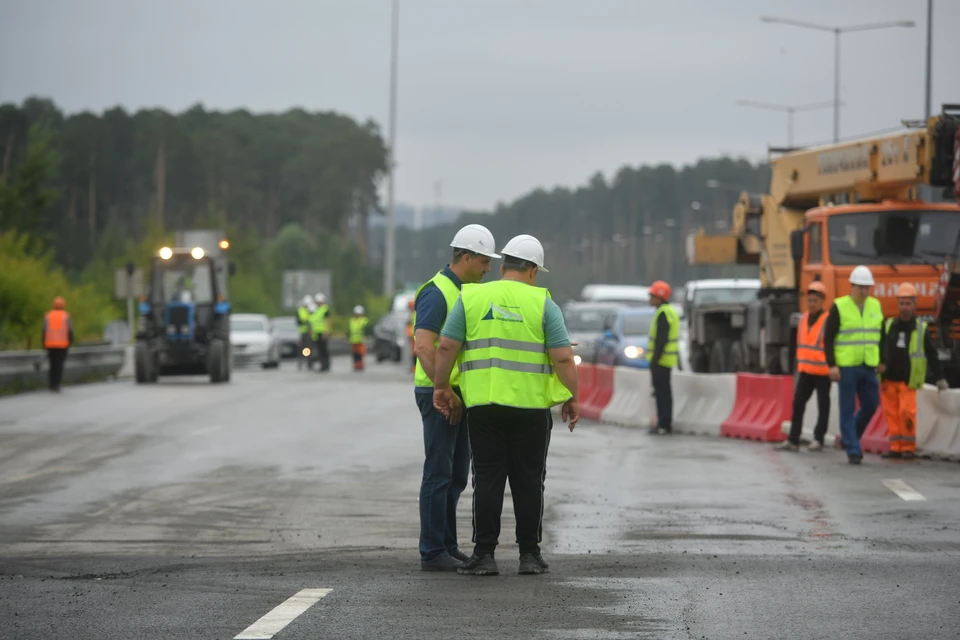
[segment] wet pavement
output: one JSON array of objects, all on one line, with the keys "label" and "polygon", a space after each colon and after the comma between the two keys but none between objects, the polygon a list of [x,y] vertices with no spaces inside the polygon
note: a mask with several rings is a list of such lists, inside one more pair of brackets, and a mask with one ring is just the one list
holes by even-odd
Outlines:
[{"label": "wet pavement", "polygon": [[[241,370],[228,385],[211,385],[200,378],[165,380],[152,387],[123,381],[0,399],[0,638],[253,638],[276,616],[283,628],[259,636],[279,638],[960,638],[960,464],[886,461],[868,455],[861,467],[850,466],[840,451],[780,453],[758,443],[692,436],[652,437],[640,431],[585,423],[572,434],[557,421],[548,461],[544,553],[551,570],[544,576],[518,576],[511,507],[506,501],[498,577],[478,578],[419,572],[417,548],[422,439],[410,375],[393,364],[370,364],[365,374],[353,374],[339,358],[331,375],[300,372],[287,363],[279,371]],[[461,546],[470,549],[470,488],[460,501]],[[906,500],[888,486],[918,491],[923,500]]]}]

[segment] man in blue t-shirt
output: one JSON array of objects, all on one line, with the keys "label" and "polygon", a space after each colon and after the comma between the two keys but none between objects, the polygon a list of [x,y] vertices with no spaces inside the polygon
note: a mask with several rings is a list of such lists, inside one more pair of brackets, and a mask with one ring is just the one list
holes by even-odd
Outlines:
[{"label": "man in blue t-shirt", "polygon": [[467,483],[470,463],[470,454],[465,417],[453,426],[433,405],[433,382],[436,345],[450,309],[459,297],[459,291],[463,283],[479,283],[490,270],[491,258],[497,257],[493,235],[484,226],[473,224],[459,230],[450,245],[453,249],[451,262],[418,291],[415,304],[416,322],[414,329],[415,349],[418,363],[415,374],[415,396],[423,424],[425,457],[419,503],[421,528],[420,541],[421,569],[427,571],[456,571],[469,557],[459,551],[456,524],[456,510],[459,498]]}]

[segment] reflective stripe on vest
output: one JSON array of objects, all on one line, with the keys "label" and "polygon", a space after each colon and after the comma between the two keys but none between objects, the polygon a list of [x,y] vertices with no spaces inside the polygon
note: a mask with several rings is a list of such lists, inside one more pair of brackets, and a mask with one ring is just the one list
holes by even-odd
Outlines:
[{"label": "reflective stripe on vest", "polygon": [[65,349],[69,347],[69,316],[67,312],[59,309],[55,309],[47,312],[46,317],[46,330],[44,334],[44,348],[53,349]]},{"label": "reflective stripe on vest", "polygon": [[464,285],[461,296],[465,312],[466,336],[459,366],[461,374],[460,385],[466,407],[493,404],[524,409],[546,409],[569,400],[571,395],[558,378],[545,345],[544,310],[548,293],[546,289],[511,280],[502,280],[480,285]]},{"label": "reflective stripe on vest", "polygon": [[[441,271],[417,290],[415,299],[417,299],[424,288],[432,282],[436,285],[444,297],[446,304],[446,314],[448,316],[460,295],[460,290],[454,282]],[[417,358],[414,381],[416,387],[433,387],[433,382],[427,375]],[[449,382],[451,386],[458,386],[460,374],[456,365],[452,369]],[[433,347],[435,351],[439,341],[439,336],[434,341]]]},{"label": "reflective stripe on vest", "polygon": [[368,318],[364,317],[357,317],[355,316],[350,318],[348,325],[349,333],[349,338],[350,344],[362,344],[364,341],[364,332],[368,322]]},{"label": "reflective stripe on vest", "polygon": [[646,360],[651,361],[655,350],[658,322],[660,314],[666,314],[669,330],[664,350],[657,365],[674,369],[678,364],[680,320],[675,308],[667,302],[658,307],[651,324],[646,355]]},{"label": "reflective stripe on vest", "polygon": [[829,373],[823,341],[826,321],[828,313],[823,311],[813,326],[809,326],[809,313],[804,313],[801,318],[797,334],[797,371],[813,375],[825,376]]},{"label": "reflective stripe on vest", "polygon": [[[921,389],[925,383],[928,364],[924,348],[924,341],[927,324],[918,320],[916,330],[912,331],[908,345],[908,351],[910,359],[910,369],[908,387],[912,389]],[[885,322],[885,327],[888,338],[890,329],[894,319],[889,317]],[[890,351],[888,347],[888,359]]]},{"label": "reflective stripe on vest", "polygon": [[864,303],[863,314],[849,295],[839,298],[835,302],[840,318],[840,327],[835,340],[835,359],[837,367],[850,367],[864,365],[875,368],[879,363],[879,343],[883,317],[881,305],[875,297],[867,297]]}]

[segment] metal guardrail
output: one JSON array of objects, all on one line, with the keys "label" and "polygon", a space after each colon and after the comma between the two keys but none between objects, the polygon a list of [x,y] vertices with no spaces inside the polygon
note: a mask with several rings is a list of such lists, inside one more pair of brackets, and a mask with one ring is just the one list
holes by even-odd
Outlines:
[{"label": "metal guardrail", "polygon": [[[70,347],[65,364],[63,383],[72,383],[118,375],[124,366],[127,347],[108,345]],[[42,350],[24,350],[22,351],[0,351],[0,390],[38,387],[46,384],[49,368],[46,352]]]}]

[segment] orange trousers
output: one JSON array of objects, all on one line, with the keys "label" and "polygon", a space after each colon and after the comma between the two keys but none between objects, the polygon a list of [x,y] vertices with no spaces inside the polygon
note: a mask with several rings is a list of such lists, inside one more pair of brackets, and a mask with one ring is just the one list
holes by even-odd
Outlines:
[{"label": "orange trousers", "polygon": [[351,344],[351,349],[353,357],[353,370],[364,370],[364,357],[366,353],[365,343],[360,343],[358,344]]},{"label": "orange trousers", "polygon": [[888,434],[890,441],[890,450],[894,452],[916,452],[916,419],[917,413],[916,390],[909,388],[905,382],[883,381],[881,385],[881,404],[888,427]]}]

